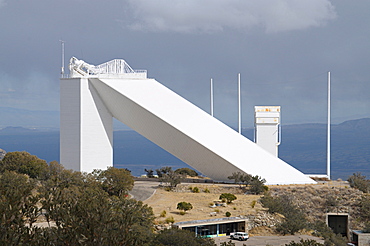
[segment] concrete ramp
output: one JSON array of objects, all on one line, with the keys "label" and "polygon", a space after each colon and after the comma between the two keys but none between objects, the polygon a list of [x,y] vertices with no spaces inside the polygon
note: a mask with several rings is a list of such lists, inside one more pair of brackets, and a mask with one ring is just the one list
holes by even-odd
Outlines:
[{"label": "concrete ramp", "polygon": [[251,141],[210,115],[153,79],[99,79],[90,78],[89,80],[106,106],[114,117],[156,144],[213,180],[222,181],[230,181],[227,177],[234,172],[244,172],[253,175],[258,175],[266,179],[268,184],[303,184],[315,182],[293,167],[269,153]]}]

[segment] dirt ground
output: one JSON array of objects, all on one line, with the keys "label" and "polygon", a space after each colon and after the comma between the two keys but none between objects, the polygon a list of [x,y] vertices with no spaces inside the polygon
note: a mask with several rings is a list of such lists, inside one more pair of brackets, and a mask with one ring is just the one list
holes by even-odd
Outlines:
[{"label": "dirt ground", "polygon": [[[256,203],[261,196],[255,195],[246,195],[238,186],[234,185],[204,184],[182,184],[177,187],[176,191],[166,191],[162,188],[158,188],[153,196],[143,202],[154,208],[153,209],[154,213],[157,218],[157,221],[163,221],[172,216],[175,222],[226,217],[226,212],[230,212],[232,217],[243,215],[252,215],[263,209],[259,203]],[[219,196],[223,193],[232,193],[236,195],[237,199],[230,204],[224,206],[210,207],[210,206],[219,200]],[[184,201],[191,203],[194,208],[188,211],[182,216],[177,208],[177,204]],[[194,193],[190,191],[190,187],[194,188],[195,187],[199,188],[199,193]],[[163,211],[167,211],[165,217],[160,216]],[[204,192],[208,188],[209,193]],[[254,202],[256,204],[252,207]]]}]

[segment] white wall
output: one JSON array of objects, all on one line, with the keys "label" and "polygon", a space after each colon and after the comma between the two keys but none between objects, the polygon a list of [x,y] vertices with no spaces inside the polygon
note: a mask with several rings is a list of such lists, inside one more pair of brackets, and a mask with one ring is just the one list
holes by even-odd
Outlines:
[{"label": "white wall", "polygon": [[113,120],[112,116],[98,95],[95,89],[87,79],[83,78],[75,78],[71,79],[61,79],[60,84],[61,109],[60,144],[60,162],[68,169],[72,169],[78,171],[90,172],[95,169],[105,169],[109,166],[113,166]]}]

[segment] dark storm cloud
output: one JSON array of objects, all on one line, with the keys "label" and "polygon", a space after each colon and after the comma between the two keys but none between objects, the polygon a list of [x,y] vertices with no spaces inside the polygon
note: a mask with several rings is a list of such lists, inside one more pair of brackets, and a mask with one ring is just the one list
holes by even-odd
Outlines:
[{"label": "dark storm cloud", "polygon": [[338,121],[360,117],[369,117],[370,100],[368,96],[370,89],[370,51],[368,43],[370,35],[368,11],[370,4],[366,1],[353,2],[318,0],[296,1],[256,1],[234,0],[225,2],[220,0],[188,1],[110,0],[23,1],[19,0],[0,1],[0,106],[44,110],[59,110],[59,78],[61,63],[61,50],[60,39],[66,41],[66,62],[72,55],[92,64],[99,64],[115,58],[125,59],[134,69],[148,69],[148,74],[205,110],[209,111],[209,79],[213,77],[215,86],[215,116],[235,127],[237,120],[237,73],[241,73],[242,79],[243,125],[252,127],[253,105],[281,105],[283,110],[283,123],[306,122],[322,122],[326,120],[326,71],[332,71],[332,117]]}]

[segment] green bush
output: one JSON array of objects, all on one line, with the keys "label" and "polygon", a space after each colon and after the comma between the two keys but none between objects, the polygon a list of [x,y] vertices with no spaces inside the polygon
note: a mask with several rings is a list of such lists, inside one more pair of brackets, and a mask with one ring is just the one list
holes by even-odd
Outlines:
[{"label": "green bush", "polygon": [[46,161],[40,159],[36,156],[24,151],[19,152],[18,151],[14,152],[8,152],[0,162],[0,173],[7,171],[14,171],[21,174],[25,174],[32,178],[41,179],[45,179],[48,171],[48,165]]},{"label": "green bush", "polygon": [[233,202],[232,201],[236,200],[237,198],[234,194],[228,193],[224,193],[220,195],[219,199],[223,201],[225,201],[229,204]]},{"label": "green bush", "polygon": [[198,187],[194,187],[192,190],[193,193],[199,193],[200,191]]},{"label": "green bush", "polygon": [[166,217],[166,211],[164,210],[160,213],[160,217]]},{"label": "green bush", "polygon": [[231,215],[231,213],[227,211],[226,214],[225,212],[226,217],[230,217]]},{"label": "green bush", "polygon": [[293,234],[306,227],[307,223],[304,213],[305,212],[301,210],[294,205],[291,198],[287,196],[276,197],[272,197],[270,193],[266,193],[260,200],[264,208],[268,208],[270,213],[278,213],[284,215],[285,220],[276,226],[276,230],[283,234]]},{"label": "green bush", "polygon": [[189,168],[180,168],[176,170],[175,169],[175,173],[183,175],[185,175],[193,177],[197,177],[198,175],[199,174],[195,171]]},{"label": "green bush", "polygon": [[175,221],[173,217],[171,216],[167,218],[166,218],[165,222],[168,224],[172,223],[172,225]]},{"label": "green bush", "polygon": [[310,239],[305,240],[301,239],[299,243],[297,243],[293,241],[288,244],[285,244],[285,246],[326,246],[323,244],[319,243],[314,240],[310,240]]},{"label": "green bush", "polygon": [[250,205],[251,205],[252,208],[254,208],[257,202],[256,200],[253,200]]},{"label": "green bush", "polygon": [[[177,204],[177,209],[182,210],[184,213],[185,215],[185,212],[192,209],[193,207],[191,203],[185,202],[181,202]],[[181,215],[181,212],[180,213]]]}]

